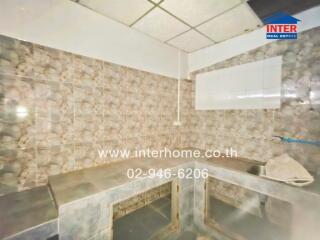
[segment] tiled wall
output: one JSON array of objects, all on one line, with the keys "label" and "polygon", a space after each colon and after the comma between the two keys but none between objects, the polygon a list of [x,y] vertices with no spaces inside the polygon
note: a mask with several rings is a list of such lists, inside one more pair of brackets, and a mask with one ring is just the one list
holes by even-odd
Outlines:
[{"label": "tiled wall", "polygon": [[172,183],[170,182],[142,193],[136,195],[128,199],[119,202],[114,204],[113,207],[113,221],[131,213],[150,204],[155,201],[166,197],[171,200]]},{"label": "tiled wall", "polygon": [[176,94],[177,80],[52,49],[2,36],[0,38],[0,99],[1,103],[0,128],[0,195],[47,183],[47,176],[102,164],[111,160],[97,157],[97,148],[129,148],[192,147],[223,150],[228,147],[234,147],[240,156],[263,161],[280,154],[286,152],[313,171],[320,170],[320,148],[316,146],[290,143],[279,143],[272,140],[272,135],[278,135],[320,141],[320,27],[301,33],[297,41],[277,41],[198,71],[192,74],[194,80],[197,73],[233,66],[276,56],[283,55],[281,109],[273,110],[194,111],[194,81],[181,81],[181,115],[182,127],[178,129],[173,127],[176,115]]},{"label": "tiled wall", "polygon": [[286,152],[294,158],[302,163],[312,171],[320,171],[320,147],[293,143],[279,143],[271,140],[273,135],[277,135],[316,141],[320,141],[320,27],[300,33],[297,41],[281,41],[273,42],[261,47],[192,73],[193,80],[197,74],[214,70],[238,65],[276,56],[283,55],[282,78],[281,108],[274,110],[238,110],[194,111],[194,94],[195,88],[194,81],[183,81],[182,90],[185,94],[182,100],[182,115],[183,127],[182,131],[187,134],[181,140],[188,139],[190,145],[195,147],[217,149],[223,150],[228,147],[232,147],[237,150],[240,156],[261,161],[265,161],[274,156]]},{"label": "tiled wall", "polygon": [[111,159],[101,159],[96,155],[99,148],[138,148],[176,147],[179,142],[178,130],[172,126],[176,116],[176,94],[177,80],[101,61],[9,38],[4,36],[0,36],[0,99],[1,103],[0,128],[0,195],[9,192],[23,189],[47,183],[47,176],[102,164]]},{"label": "tiled wall", "polygon": [[[242,210],[250,213],[259,217],[262,217],[262,213],[260,208],[260,204],[259,193],[255,192],[239,186],[219,180],[213,177],[208,177],[208,192],[209,196],[219,200],[229,205]],[[210,203],[208,207],[210,209]],[[250,204],[250,207],[247,205]]]}]

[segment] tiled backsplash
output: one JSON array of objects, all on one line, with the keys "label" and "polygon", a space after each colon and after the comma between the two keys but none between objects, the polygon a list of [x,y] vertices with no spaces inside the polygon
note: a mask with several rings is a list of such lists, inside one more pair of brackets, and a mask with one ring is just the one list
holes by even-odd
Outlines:
[{"label": "tiled backsplash", "polygon": [[0,57],[1,115],[0,142],[1,146],[0,157],[0,195],[9,192],[23,189],[46,183],[48,176],[94,166],[110,161],[110,159],[102,159],[98,157],[97,150],[101,148],[141,148],[178,147],[179,141],[178,130],[172,126],[176,116],[176,96],[177,80],[137,70],[29,43],[2,36],[0,36]]},{"label": "tiled backsplash", "polygon": [[182,112],[183,132],[188,133],[181,139],[188,139],[191,146],[195,147],[217,149],[223,150],[228,147],[235,148],[240,156],[261,161],[265,161],[274,156],[286,152],[313,172],[320,171],[320,146],[292,143],[279,143],[272,140],[272,136],[276,135],[315,141],[320,141],[320,27],[300,33],[297,41],[290,40],[274,42],[192,73],[192,80],[198,74],[218,69],[235,66],[276,56],[283,55],[282,78],[281,108],[274,110],[234,110],[200,111],[194,111],[194,98],[195,90],[194,81],[184,81],[182,85],[182,92],[185,92],[182,102]]}]

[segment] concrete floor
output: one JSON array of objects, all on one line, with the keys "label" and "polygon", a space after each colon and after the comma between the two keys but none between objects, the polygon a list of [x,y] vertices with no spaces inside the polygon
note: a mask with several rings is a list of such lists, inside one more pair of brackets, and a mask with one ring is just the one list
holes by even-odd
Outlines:
[{"label": "concrete floor", "polygon": [[171,197],[170,196],[161,198],[148,205],[137,210],[116,220],[113,224],[113,240],[140,240],[145,239],[143,240],[153,239],[154,234],[160,230],[167,226],[171,223]]},{"label": "concrete floor", "polygon": [[156,200],[152,203],[129,214],[116,220],[113,225],[113,240],[151,240],[155,239],[172,240],[209,240],[210,238],[203,235],[195,231],[173,232],[168,236],[166,233],[165,236],[159,238],[159,235],[155,236],[157,232],[161,231],[163,229],[170,224],[171,220],[171,201],[170,196]]},{"label": "concrete floor", "polygon": [[211,196],[210,199],[210,204],[209,219],[213,219],[217,223],[227,231],[225,232],[233,232],[249,240],[290,240],[290,235],[288,229],[281,228],[277,225],[272,223],[265,217],[259,217],[234,207],[219,200]]}]

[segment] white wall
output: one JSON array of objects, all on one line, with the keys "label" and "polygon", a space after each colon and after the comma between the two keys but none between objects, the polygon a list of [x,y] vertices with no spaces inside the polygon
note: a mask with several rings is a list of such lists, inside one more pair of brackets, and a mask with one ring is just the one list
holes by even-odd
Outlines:
[{"label": "white wall", "polygon": [[[84,7],[69,0],[0,0],[0,34],[79,54],[158,74],[176,78],[178,74],[178,50],[134,30],[108,18],[98,14]],[[268,43],[273,40],[265,40],[265,29],[263,28],[255,31],[223,42],[190,54],[182,53],[182,77],[186,78],[188,73],[227,59]],[[320,25],[320,7],[316,7],[296,15],[296,17],[302,20],[299,24],[299,31],[306,30]]]},{"label": "white wall", "polygon": [[[188,54],[188,65],[189,73],[211,65],[256,48],[264,45],[275,40],[267,40],[265,37],[266,32],[264,27],[257,30],[226,41],[220,43],[207,48],[202,49],[198,51]],[[304,31],[315,27],[320,26],[320,7],[316,7],[295,15],[295,17],[301,20],[301,22],[299,22],[298,31]]]},{"label": "white wall", "polygon": [[[178,71],[178,50],[151,38],[128,27],[92,11],[69,0],[0,0],[0,34],[43,45],[115,63],[171,77],[177,77]],[[183,52],[182,57],[183,67],[182,72],[186,77],[187,71],[187,55]]]}]

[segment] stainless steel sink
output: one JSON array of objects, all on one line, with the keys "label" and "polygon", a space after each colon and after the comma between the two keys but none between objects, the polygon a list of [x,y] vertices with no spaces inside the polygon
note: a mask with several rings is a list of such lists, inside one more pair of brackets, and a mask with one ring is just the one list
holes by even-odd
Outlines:
[{"label": "stainless steel sink", "polygon": [[255,166],[250,166],[252,167],[248,168],[247,172],[254,175],[260,176],[264,176],[265,174],[265,166],[261,165],[253,165]]}]

